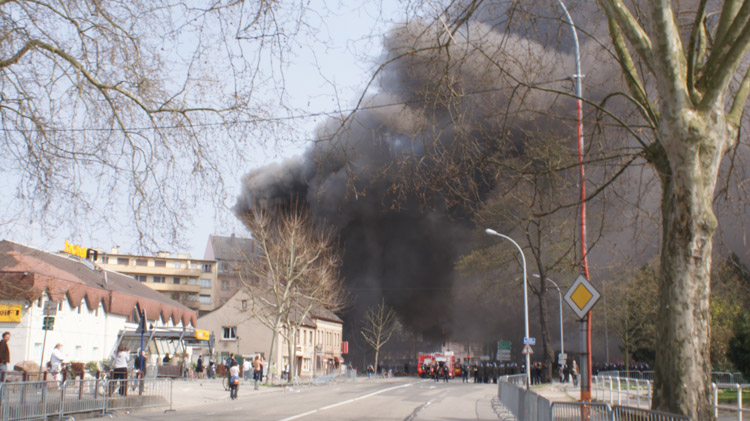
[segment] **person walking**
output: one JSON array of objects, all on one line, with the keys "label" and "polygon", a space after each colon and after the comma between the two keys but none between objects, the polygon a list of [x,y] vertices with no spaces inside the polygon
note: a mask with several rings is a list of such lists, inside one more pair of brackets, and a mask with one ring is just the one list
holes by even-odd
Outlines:
[{"label": "person walking", "polygon": [[578,375],[579,371],[577,363],[574,359],[572,363],[570,372],[572,377],[574,386],[578,386]]},{"label": "person walking", "polygon": [[240,375],[239,364],[234,360],[230,368],[228,373],[230,377],[229,379],[230,395],[230,399],[234,400],[237,399],[240,379],[239,377]]},{"label": "person walking", "polygon": [[133,361],[133,366],[135,374],[135,383],[133,386],[133,390],[137,387],[139,391],[139,395],[143,394],[145,387],[144,381],[147,371],[147,363],[148,365],[147,352],[144,350],[140,350],[136,356]]},{"label": "person walking", "polygon": [[52,351],[49,362],[49,368],[54,380],[60,382],[63,380],[62,375],[62,366],[66,358],[62,350],[62,343],[57,343]]},{"label": "person walking", "polygon": [[2,334],[2,340],[0,340],[0,377],[1,375],[0,381],[4,381],[5,372],[9,371],[8,370],[8,365],[10,362],[10,353],[8,344],[11,334],[7,331]]},{"label": "person walking", "polygon": [[255,365],[258,358],[257,355],[254,361],[246,357],[243,361],[242,368],[242,375],[244,381],[249,381],[252,375],[254,380],[255,374]]},{"label": "person walking", "polygon": [[468,364],[464,364],[461,369],[462,375],[462,382],[464,383],[468,383],[469,366]]},{"label": "person walking", "polygon": [[119,385],[119,389],[118,391],[121,396],[127,396],[127,386],[128,364],[130,357],[129,349],[121,344],[113,358],[113,366],[114,368],[112,378]]},{"label": "person walking", "polygon": [[198,378],[201,379],[203,378],[204,366],[204,362],[202,356],[200,354],[196,363],[196,373]]},{"label": "person walking", "polygon": [[213,356],[211,355],[210,354],[209,359],[207,371],[207,375],[208,379],[214,379],[215,377],[216,364]]},{"label": "person walking", "polygon": [[259,383],[262,379],[262,366],[261,361],[259,356],[256,356],[253,362],[252,363],[253,373],[254,385],[254,389],[257,390],[259,389]]}]

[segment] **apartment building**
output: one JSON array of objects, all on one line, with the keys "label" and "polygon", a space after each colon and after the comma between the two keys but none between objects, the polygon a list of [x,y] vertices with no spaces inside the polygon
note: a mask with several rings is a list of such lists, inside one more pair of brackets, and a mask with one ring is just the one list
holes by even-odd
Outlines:
[{"label": "apartment building", "polygon": [[217,262],[213,260],[197,259],[183,253],[158,252],[156,256],[146,256],[123,253],[117,248],[113,248],[108,254],[99,252],[95,259],[96,263],[105,269],[129,275],[151,288],[160,292],[194,310],[198,310],[201,314],[214,310],[219,304],[217,297]]},{"label": "apartment building", "polygon": [[229,237],[210,235],[208,241],[204,257],[204,259],[215,261],[217,266],[217,303],[215,309],[226,303],[240,289],[243,279],[242,267],[246,265],[250,259],[254,256],[255,252],[253,241],[249,239],[237,237],[233,235]]}]

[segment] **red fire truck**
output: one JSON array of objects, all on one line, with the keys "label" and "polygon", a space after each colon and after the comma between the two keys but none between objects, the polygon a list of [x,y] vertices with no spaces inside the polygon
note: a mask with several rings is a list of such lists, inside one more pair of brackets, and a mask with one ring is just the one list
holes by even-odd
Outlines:
[{"label": "red fire truck", "polygon": [[448,374],[449,378],[454,378],[455,374],[455,354],[451,351],[444,353],[418,353],[417,370],[418,375],[424,378],[433,376],[435,367],[441,368],[446,366],[448,370]]}]

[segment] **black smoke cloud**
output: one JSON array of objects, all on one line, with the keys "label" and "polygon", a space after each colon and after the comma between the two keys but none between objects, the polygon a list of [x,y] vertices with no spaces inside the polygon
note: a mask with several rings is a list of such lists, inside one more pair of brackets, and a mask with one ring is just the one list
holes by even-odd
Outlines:
[{"label": "black smoke cloud", "polygon": [[[458,301],[461,286],[453,268],[457,257],[472,247],[478,230],[471,221],[471,210],[489,196],[495,186],[494,174],[470,170],[475,163],[494,154],[517,154],[527,139],[546,134],[575,133],[572,120],[576,106],[570,97],[524,88],[526,84],[563,92],[574,92],[570,76],[574,71],[572,38],[555,1],[514,3],[513,23],[503,6],[486,7],[456,33],[449,48],[434,48],[435,41],[447,39],[442,22],[415,21],[393,28],[384,39],[383,63],[388,63],[377,79],[378,92],[365,97],[358,110],[345,120],[331,119],[317,129],[316,139],[303,156],[251,171],[243,177],[243,188],[235,209],[240,216],[254,203],[277,205],[300,199],[308,204],[316,220],[334,225],[344,246],[343,277],[356,302],[346,317],[348,330],[358,337],[355,326],[366,308],[385,297],[407,327],[431,337],[451,336],[474,341],[480,331],[506,332],[518,325],[503,307],[486,305],[480,296]],[[593,264],[611,265],[612,260],[642,262],[658,251],[658,237],[641,235],[644,230],[658,234],[658,186],[649,170],[637,167],[624,173],[615,189],[624,206],[620,218],[608,216],[616,210],[591,204],[592,215],[601,210],[600,220],[639,221],[640,227],[624,227],[603,237],[590,257]],[[619,69],[599,42],[606,39],[606,21],[591,1],[567,2],[575,21],[587,30],[581,33],[585,97],[595,104],[622,83]],[[451,203],[440,193],[426,199],[419,188],[403,181],[428,172],[436,180],[444,173],[446,191],[461,185],[468,177],[480,187],[465,202]],[[587,172],[593,191],[612,173],[594,168]],[[616,97],[608,99],[607,107],[621,112],[621,119],[638,118],[624,113],[625,108]],[[599,133],[612,148],[632,145],[613,141],[623,133]],[[471,137],[478,147],[470,153],[455,147]],[[436,151],[455,158],[449,161],[434,159]],[[523,10],[526,4],[537,4],[535,11]],[[587,107],[587,117],[593,121],[593,111]],[[603,127],[588,128],[586,136]]]},{"label": "black smoke cloud", "polygon": [[[432,152],[452,153],[453,146],[470,135],[480,147],[473,155],[459,156],[452,164],[463,160],[473,163],[492,153],[515,153],[525,138],[541,131],[569,130],[569,123],[549,117],[570,112],[572,101],[531,90],[518,90],[518,81],[563,90],[571,87],[560,61],[572,62],[567,44],[558,45],[562,52],[544,45],[542,41],[520,32],[511,35],[495,31],[498,10],[482,9],[464,32],[456,34],[450,48],[433,48],[436,39],[447,39],[440,23],[413,22],[395,28],[385,37],[383,61],[390,63],[378,77],[379,92],[365,98],[360,108],[345,121],[332,119],[317,129],[317,140],[302,157],[253,170],[243,177],[243,188],[235,209],[240,216],[254,203],[266,205],[288,204],[297,198],[306,201],[316,220],[332,224],[340,235],[344,251],[343,277],[356,300],[347,320],[356,322],[366,308],[384,297],[395,308],[406,327],[436,338],[455,325],[455,314],[467,315],[460,325],[488,324],[487,315],[455,300],[455,259],[471,245],[476,229],[470,219],[471,210],[494,188],[492,174],[470,169],[467,174],[479,188],[467,202],[448,204],[439,194],[426,200],[419,189],[404,182],[403,175],[423,171],[439,175],[445,162],[432,159]],[[542,40],[561,27],[559,14],[547,31],[533,33]]]}]

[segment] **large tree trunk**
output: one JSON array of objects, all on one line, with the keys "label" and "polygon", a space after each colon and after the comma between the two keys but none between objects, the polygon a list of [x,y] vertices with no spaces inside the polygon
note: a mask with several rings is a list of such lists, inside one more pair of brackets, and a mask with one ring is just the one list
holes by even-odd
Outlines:
[{"label": "large tree trunk", "polygon": [[713,420],[711,404],[710,323],[709,303],[712,239],[717,223],[712,208],[712,200],[720,162],[726,142],[721,141],[730,135],[721,112],[685,113],[674,119],[664,118],[660,132],[669,166],[655,162],[662,184],[662,222],[663,230],[657,330],[659,335],[656,350],[655,381],[652,408],[686,415],[695,420]]}]

